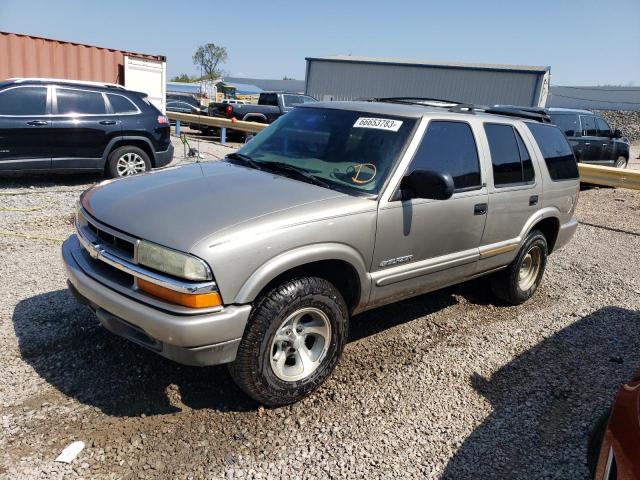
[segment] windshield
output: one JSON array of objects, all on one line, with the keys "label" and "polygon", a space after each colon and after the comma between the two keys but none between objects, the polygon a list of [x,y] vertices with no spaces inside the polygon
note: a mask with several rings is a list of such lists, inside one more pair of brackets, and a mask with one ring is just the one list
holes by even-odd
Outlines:
[{"label": "windshield", "polygon": [[377,194],[408,140],[417,120],[406,118],[334,109],[308,108],[298,108],[284,115],[237,152],[268,168],[268,163],[291,165],[322,181],[330,187],[353,192]]}]

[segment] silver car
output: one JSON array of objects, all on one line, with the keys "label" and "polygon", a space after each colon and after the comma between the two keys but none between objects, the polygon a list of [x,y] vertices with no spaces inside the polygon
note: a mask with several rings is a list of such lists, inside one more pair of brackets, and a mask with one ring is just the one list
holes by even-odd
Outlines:
[{"label": "silver car", "polygon": [[363,311],[484,275],[491,281],[495,294],[515,305],[530,299],[542,280],[548,255],[566,245],[578,225],[573,217],[579,190],[577,163],[565,137],[544,115],[509,108],[481,109],[458,105],[429,106],[420,101],[390,99],[374,102],[333,102],[299,106],[223,161],[197,163],[96,185],[81,196],[77,212],[76,231],[62,246],[71,292],[92,308],[105,328],[177,362],[192,365],[228,364],[233,378],[246,393],[267,406],[294,403],[318,387],[332,372],[346,344],[350,317]]}]

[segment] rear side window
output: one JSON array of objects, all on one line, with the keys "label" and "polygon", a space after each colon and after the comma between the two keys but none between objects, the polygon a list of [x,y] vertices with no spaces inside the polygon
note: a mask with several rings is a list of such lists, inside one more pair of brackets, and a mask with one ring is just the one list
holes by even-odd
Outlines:
[{"label": "rear side window", "polygon": [[580,117],[582,125],[582,132],[584,136],[597,136],[597,129],[595,119],[595,117],[590,115],[585,115]]},{"label": "rear side window", "polygon": [[579,118],[577,114],[551,114],[551,118],[552,122],[560,128],[567,137],[579,137],[581,134],[581,130]]},{"label": "rear side window", "polygon": [[526,123],[529,129],[533,135],[544,157],[551,179],[555,181],[574,179],[579,178],[577,163],[570,145],[560,130],[556,127],[549,125],[542,124]]},{"label": "rear side window", "polygon": [[15,116],[20,115],[37,116],[46,114],[47,87],[21,87],[19,88],[13,88],[6,90],[0,92],[0,115],[6,115]]},{"label": "rear side window", "polygon": [[106,114],[106,106],[101,92],[60,88],[56,88],[57,106],[57,112],[62,115],[71,114]]},{"label": "rear side window", "polygon": [[127,98],[121,95],[111,94],[107,94],[109,101],[114,112],[119,114],[124,113],[134,113],[138,111],[137,107]]},{"label": "rear side window", "polygon": [[534,172],[531,157],[522,139],[517,131],[510,125],[485,123],[484,128],[490,148],[493,169],[494,185],[500,187],[531,183],[534,179]]},{"label": "rear side window", "polygon": [[603,137],[608,137],[611,133],[611,129],[608,123],[603,119],[599,117],[596,117],[596,120],[598,132],[598,136]]},{"label": "rear side window", "polygon": [[456,191],[462,191],[480,188],[481,180],[479,161],[475,140],[470,126],[463,122],[441,121],[431,121],[407,173],[417,170],[429,170],[439,172],[449,173],[453,178]]}]

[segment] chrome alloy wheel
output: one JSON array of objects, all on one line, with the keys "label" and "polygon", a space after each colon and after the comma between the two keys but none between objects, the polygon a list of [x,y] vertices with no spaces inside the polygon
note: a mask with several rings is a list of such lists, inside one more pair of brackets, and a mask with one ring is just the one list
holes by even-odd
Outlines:
[{"label": "chrome alloy wheel", "polygon": [[309,307],[299,309],[287,317],[278,328],[270,348],[270,362],[273,372],[279,379],[290,382],[302,380],[310,376],[321,364],[325,357],[329,347],[331,338],[331,325],[329,319],[325,313],[317,308]]},{"label": "chrome alloy wheel", "polygon": [[615,164],[615,168],[625,169],[627,166],[627,161],[625,157],[621,156],[619,156]]},{"label": "chrome alloy wheel", "polygon": [[535,284],[541,268],[542,260],[542,252],[539,246],[533,246],[526,254],[522,261],[518,275],[518,286],[521,291],[527,291]]},{"label": "chrome alloy wheel", "polygon": [[146,170],[146,165],[144,161],[141,156],[136,153],[130,152],[126,153],[119,158],[116,165],[117,172],[119,177],[133,175],[147,171]]}]

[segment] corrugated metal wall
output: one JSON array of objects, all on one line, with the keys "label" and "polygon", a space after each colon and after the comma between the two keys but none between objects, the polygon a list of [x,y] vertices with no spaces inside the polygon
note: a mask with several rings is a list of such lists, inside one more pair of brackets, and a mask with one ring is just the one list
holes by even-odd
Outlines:
[{"label": "corrugated metal wall", "polygon": [[549,98],[548,96],[547,106],[552,107],[585,109],[592,110],[615,110],[640,111],[640,87],[589,87],[551,86]]},{"label": "corrugated metal wall", "polygon": [[[0,32],[0,80],[13,77],[49,77],[123,84],[123,74],[124,56],[127,52],[116,50],[11,33]],[[138,54],[131,54],[140,57],[164,61],[164,57]]]},{"label": "corrugated metal wall", "polygon": [[306,84],[307,88],[306,93],[320,100],[350,100],[358,98],[408,96],[439,98],[486,105],[507,104],[530,106],[536,105],[544,73],[488,70],[442,67],[346,62],[309,59]]}]

